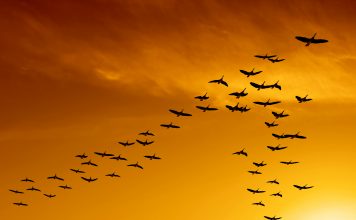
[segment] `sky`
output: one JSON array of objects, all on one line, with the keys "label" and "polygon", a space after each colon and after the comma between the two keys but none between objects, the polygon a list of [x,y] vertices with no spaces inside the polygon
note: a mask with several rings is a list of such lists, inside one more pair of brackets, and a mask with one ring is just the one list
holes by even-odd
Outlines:
[{"label": "sky", "polygon": [[[356,178],[353,161],[356,156],[354,133],[356,126],[356,80],[353,72],[356,67],[356,45],[354,41],[356,20],[356,5],[352,0],[330,1],[293,1],[253,1],[123,0],[49,1],[41,0],[25,1],[16,0],[0,2],[0,44],[2,52],[0,56],[0,113],[0,164],[2,171],[0,186],[0,219],[116,219],[223,219],[262,219],[266,215],[292,220],[352,220],[356,219]],[[118,145],[118,141],[145,139],[137,134],[147,130],[155,132],[154,144],[144,147],[137,144],[127,148]],[[328,39],[328,43],[305,47],[295,36],[311,37],[315,32],[317,37]],[[274,120],[271,111],[284,111],[291,116],[276,121],[281,125],[268,129],[263,122]],[[305,140],[276,140],[271,133],[297,133],[307,136]],[[248,83],[274,83],[279,80],[282,90],[255,90]],[[93,155],[95,151],[106,152],[127,157],[128,161],[113,161]],[[277,54],[286,61],[273,64],[265,60],[257,59],[254,54]],[[85,152],[99,166],[95,168],[81,166],[82,161],[74,156]],[[79,168],[86,171],[85,177],[98,177],[97,181],[89,184],[80,179],[80,175],[70,172],[69,168]],[[229,112],[224,106],[238,103],[252,108],[247,113]],[[45,179],[54,174],[63,177],[72,190],[65,191],[57,186],[63,183]],[[264,174],[251,176],[247,171],[256,169],[251,163],[265,161],[268,165],[258,170]],[[266,108],[253,104],[254,101],[265,101],[269,98],[283,103]],[[168,109],[183,110],[192,114],[190,118],[176,117]],[[245,89],[249,95],[238,100],[227,94]],[[208,104],[220,110],[202,113],[195,106]],[[279,152],[271,152],[265,146],[280,144],[289,148]],[[254,69],[264,72],[248,78],[238,71]],[[181,129],[171,130],[162,128],[159,124],[171,122],[180,125]],[[207,83],[224,76],[230,87]],[[246,188],[258,188],[268,191],[261,195],[251,195]],[[295,99],[296,95],[302,96],[309,95],[311,102],[300,104]],[[292,184],[315,186],[311,190],[299,191]],[[248,158],[231,154],[244,148],[249,153]],[[155,154],[163,159],[151,162],[142,156]],[[207,92],[210,99],[202,102],[193,98]],[[126,165],[137,161],[143,166],[143,171]],[[279,161],[300,161],[297,165],[283,166]],[[115,171],[122,177],[111,179],[104,175]],[[25,190],[25,195],[14,195],[9,189]],[[16,207],[12,202],[27,202],[29,207]],[[37,182],[33,184],[20,182],[26,176]],[[266,184],[266,180],[279,179],[280,185]],[[41,193],[27,191],[30,186],[41,188]],[[256,207],[250,203],[263,201],[267,207]],[[52,199],[45,198],[42,193],[50,193],[58,195]],[[283,198],[275,198],[268,195],[281,191]]]}]

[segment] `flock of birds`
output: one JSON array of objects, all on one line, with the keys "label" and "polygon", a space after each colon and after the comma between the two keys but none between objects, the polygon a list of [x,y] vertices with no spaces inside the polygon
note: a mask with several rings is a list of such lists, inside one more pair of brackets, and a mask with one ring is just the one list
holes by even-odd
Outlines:
[{"label": "flock of birds", "polygon": [[[129,147],[137,143],[143,146],[151,145],[155,142],[147,139],[155,136],[156,135],[149,130],[137,134],[146,138],[145,141],[139,138],[134,141],[120,141],[117,143],[125,147]],[[250,85],[258,90],[271,89],[283,90],[278,80],[274,83],[270,84],[250,82]],[[43,196],[50,198],[56,197],[56,194],[45,192],[38,188],[32,186],[23,190],[9,189],[10,192],[17,194],[24,194],[25,190],[30,191],[43,193]],[[327,40],[315,38],[316,34],[315,34],[310,38],[297,36],[296,39],[302,42],[307,46],[314,44],[329,42]],[[127,158],[120,155],[115,155],[111,153],[103,152],[93,152],[93,155],[118,161],[127,161]],[[275,120],[290,116],[283,111],[279,112],[272,111],[272,115],[276,118],[271,122],[265,122],[265,125],[269,128],[280,126]],[[84,170],[71,168],[69,171],[80,175],[81,179],[89,183],[97,181],[99,177],[83,176],[87,173]],[[287,138],[292,139],[306,139],[306,137],[299,134],[299,132],[294,134],[285,133],[279,134],[272,133],[271,135],[277,139],[283,139]],[[87,166],[97,167],[99,165],[91,161],[93,160],[86,153],[75,155],[75,157],[86,161],[80,163],[82,167]],[[238,102],[235,106],[228,105],[224,106],[230,111],[233,112],[237,111],[242,113],[247,112],[251,109],[246,106],[239,106]],[[274,63],[286,60],[278,58],[277,55],[266,55],[255,55],[255,57],[264,60],[266,59]],[[264,161],[260,162],[253,162],[253,164],[257,169],[247,171],[253,175],[260,175],[263,173],[258,170],[258,168],[268,165]],[[265,107],[280,104],[282,101],[272,101],[269,99],[265,101],[256,101],[252,103]],[[169,109],[170,112],[178,117],[189,117],[193,115],[182,110]],[[198,105],[195,107],[203,112],[215,111],[219,109],[215,107],[211,107],[209,103],[208,105]],[[228,94],[239,99],[248,95],[246,88],[239,92],[235,92]],[[219,79],[212,80],[207,83],[220,84],[228,88],[228,84],[224,79],[224,75]],[[262,71],[256,71],[253,69],[250,71],[240,70],[241,73],[249,77],[262,73]],[[160,124],[160,126],[169,129],[177,129],[181,127],[171,122],[169,123]],[[64,178],[56,175],[47,176],[47,179],[63,183],[65,182]],[[307,95],[303,97],[299,96],[295,97],[299,104],[313,100]],[[279,151],[287,148],[287,146],[281,146],[279,144],[276,146],[268,146],[266,147],[272,151]],[[149,160],[160,160],[161,158],[155,154],[145,155],[143,157]],[[293,186],[299,190],[304,190],[312,188],[313,186],[295,184]],[[267,192],[258,188],[258,189],[247,188],[247,190],[253,194],[259,194]],[[145,169],[138,161],[135,163],[128,163],[127,166],[141,169]],[[194,97],[196,99],[202,102],[209,99],[207,92],[206,94]],[[245,149],[233,153],[233,155],[238,155],[248,157],[248,154]],[[64,190],[71,190],[72,188],[68,183],[57,185]],[[280,161],[281,164],[287,165],[291,165],[299,163],[298,161]],[[106,177],[115,178],[121,177],[115,172],[105,174]],[[34,180],[26,177],[26,178],[20,180],[29,184],[35,184]],[[30,204],[21,202],[13,202],[14,205],[21,206],[27,206]],[[267,181],[268,184],[280,184],[278,180],[274,178],[274,180]],[[260,206],[266,206],[266,204],[261,201],[253,203],[253,205]],[[264,216],[266,219],[273,220],[281,219],[281,217],[276,217]],[[281,192],[271,194],[271,196],[282,197]]]}]

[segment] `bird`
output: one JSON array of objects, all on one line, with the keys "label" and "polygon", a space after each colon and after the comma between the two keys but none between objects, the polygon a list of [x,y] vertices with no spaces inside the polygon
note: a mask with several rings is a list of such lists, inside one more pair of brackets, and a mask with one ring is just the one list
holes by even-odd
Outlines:
[{"label": "bird", "polygon": [[86,173],[84,171],[77,169],[69,169],[72,171],[76,173]]},{"label": "bird", "polygon": [[109,159],[120,160],[125,160],[126,162],[127,158],[121,157],[121,153],[119,156],[112,157]]},{"label": "bird", "polygon": [[120,144],[124,146],[125,147],[131,146],[132,145],[136,143],[134,142],[129,142],[128,140],[125,142],[117,142]]},{"label": "bird", "polygon": [[209,106],[211,105],[206,105],[208,106],[196,106],[196,108],[197,108],[203,111],[203,112],[210,111],[215,111],[219,109],[212,107]]},{"label": "bird", "polygon": [[262,84],[258,84],[254,82],[250,82],[250,85],[254,87],[255,88],[257,88],[257,90],[269,88],[269,86],[267,85],[265,85],[265,80]]},{"label": "bird", "polygon": [[169,124],[162,124],[159,126],[166,127],[167,129],[170,128],[180,128],[180,126],[176,125],[175,126],[172,122]]},{"label": "bird", "polygon": [[56,175],[47,177],[47,179],[51,179],[56,180],[64,181],[64,179],[59,177],[55,174]]},{"label": "bird", "polygon": [[77,157],[81,159],[84,159],[88,157],[87,154],[86,156],[84,152],[83,154],[74,156]]},{"label": "bird", "polygon": [[173,109],[169,109],[169,111],[177,116],[177,117],[182,116],[191,116],[193,115],[189,113],[185,113],[183,109],[180,111],[175,110]]},{"label": "bird", "polygon": [[329,41],[325,39],[317,39],[315,38],[316,34],[316,33],[310,38],[300,36],[296,36],[295,38],[300,41],[307,44],[304,45],[307,46],[308,46],[312,44],[325,43]]},{"label": "bird", "polygon": [[281,147],[279,143],[278,145],[274,147],[275,146],[267,146],[267,148],[268,148],[272,151],[276,151],[285,149],[288,147],[286,146]]},{"label": "bird", "polygon": [[313,100],[311,98],[307,98],[308,95],[304,96],[306,97],[295,96],[296,100],[297,98],[298,103],[300,103],[307,102]]},{"label": "bird", "polygon": [[114,178],[112,177],[121,177],[119,175],[114,172],[109,174],[106,175],[106,176]]},{"label": "bird", "polygon": [[114,155],[109,153],[103,152],[94,152],[95,154],[100,156],[103,157],[107,157],[114,156]]},{"label": "bird", "polygon": [[281,101],[270,101],[270,99],[269,99],[265,102],[259,101],[253,102],[254,104],[261,105],[264,107],[277,104],[281,103]]},{"label": "bird", "polygon": [[281,161],[280,163],[287,165],[290,165],[300,163],[296,161]]},{"label": "bird", "polygon": [[46,194],[44,193],[43,195],[49,198],[52,198],[56,196],[57,195],[51,194]]},{"label": "bird", "polygon": [[59,185],[61,186],[57,186],[63,189],[71,189],[73,188],[67,185]]},{"label": "bird", "polygon": [[287,138],[294,139],[294,138],[301,139],[306,139],[306,137],[298,134],[301,132],[297,132],[296,134],[285,134],[286,139]]},{"label": "bird", "polygon": [[214,83],[221,84],[227,87],[228,87],[228,83],[222,79],[225,77],[223,75],[220,79],[214,80],[209,81],[209,83]]},{"label": "bird", "polygon": [[23,193],[25,192],[16,190],[10,189],[8,190],[16,194],[25,194]]},{"label": "bird", "polygon": [[289,114],[284,114],[284,109],[282,112],[278,113],[274,111],[272,111],[273,116],[277,119],[289,116]]},{"label": "bird", "polygon": [[274,120],[273,122],[269,123],[271,122],[265,122],[266,126],[269,128],[274,127],[280,125],[276,123],[275,122]]},{"label": "bird", "polygon": [[13,205],[22,206],[28,206],[28,204],[20,202],[16,202],[12,204],[15,204]]},{"label": "bird", "polygon": [[271,194],[270,196],[281,197],[282,197],[282,195],[279,191],[278,193]]},{"label": "bird", "polygon": [[138,162],[134,164],[128,164],[127,166],[137,167],[138,168],[143,169],[143,167],[142,166],[138,164]]},{"label": "bird", "polygon": [[263,71],[258,71],[254,72],[254,67],[251,71],[241,70],[240,71],[240,72],[248,77],[256,75],[261,73]]},{"label": "bird", "polygon": [[193,98],[200,100],[201,101],[203,101],[209,99],[209,96],[208,98],[207,93],[206,93],[202,96],[197,96]]},{"label": "bird", "polygon": [[281,62],[285,60],[286,59],[280,59],[278,57],[274,58],[275,59],[271,58],[267,59],[273,63],[277,62]]},{"label": "bird", "polygon": [[227,105],[226,104],[226,108],[230,110],[232,112],[237,111],[241,108],[238,106],[239,104],[238,102],[235,106]]},{"label": "bird", "polygon": [[156,156],[155,154],[152,155],[147,155],[143,157],[150,159],[151,160],[157,160],[162,158]]},{"label": "bird", "polygon": [[262,167],[267,165],[266,162],[265,164],[263,160],[262,162],[258,163],[257,162],[253,162],[253,164],[257,167]]},{"label": "bird", "polygon": [[142,132],[138,134],[140,135],[149,136],[156,136],[148,130],[146,132]]},{"label": "bird", "polygon": [[278,220],[282,218],[283,217],[277,217],[273,216],[275,217],[263,216],[267,219],[272,220]]},{"label": "bird", "polygon": [[232,153],[238,155],[243,155],[247,157],[248,156],[247,152],[243,151],[246,149],[242,149],[242,150]]},{"label": "bird", "polygon": [[312,188],[315,186],[309,186],[305,185],[303,186],[297,185],[293,185],[294,187],[300,190],[303,190]]},{"label": "bird", "polygon": [[285,137],[284,133],[280,135],[273,133],[272,132],[272,136],[276,137],[278,139],[283,139],[288,137]]},{"label": "bird", "polygon": [[258,174],[263,174],[257,170],[253,171],[247,171],[253,175]]},{"label": "bird", "polygon": [[31,191],[36,191],[41,192],[41,190],[32,186],[31,188],[25,189]]},{"label": "bird", "polygon": [[88,182],[88,183],[93,182],[97,180],[97,178],[88,177],[90,178],[81,177],[82,179]]},{"label": "bird", "polygon": [[81,163],[83,165],[97,166],[98,166],[98,165],[92,162],[91,161],[90,159],[89,161]]},{"label": "bird", "polygon": [[237,98],[244,97],[249,93],[245,92],[246,88],[245,88],[240,92],[234,92],[229,94],[229,95],[234,96]]},{"label": "bird", "polygon": [[20,180],[23,182],[30,182],[34,183],[34,181],[26,177],[27,178]]},{"label": "bird", "polygon": [[252,189],[248,188],[247,189],[248,191],[254,194],[259,193],[257,194],[262,193],[266,192],[265,191],[257,189],[257,190]]},{"label": "bird", "polygon": [[267,183],[275,184],[279,184],[279,182],[275,179],[273,180],[267,181]]},{"label": "bird", "polygon": [[263,55],[255,55],[256,58],[267,59],[273,58],[277,56],[278,55],[270,55],[267,54]]},{"label": "bird", "polygon": [[253,203],[252,204],[252,205],[263,206],[265,206],[264,202],[263,204],[262,201],[259,202]]},{"label": "bird", "polygon": [[153,143],[155,142],[153,141],[148,141],[147,139],[144,141],[143,141],[136,139],[136,141],[140,144],[144,146],[149,145]]}]

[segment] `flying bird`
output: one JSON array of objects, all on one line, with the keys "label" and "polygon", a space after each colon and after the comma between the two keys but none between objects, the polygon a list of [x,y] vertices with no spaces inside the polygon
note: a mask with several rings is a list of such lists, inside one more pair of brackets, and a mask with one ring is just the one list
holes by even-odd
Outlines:
[{"label": "flying bird", "polygon": [[14,193],[17,194],[24,194],[24,192],[16,190],[10,189],[9,190],[9,191]]},{"label": "flying bird", "polygon": [[308,95],[304,96],[306,97],[295,96],[295,97],[299,103],[307,102],[313,100],[311,98],[307,98]]},{"label": "flying bird", "polygon": [[277,119],[289,116],[289,114],[284,114],[284,109],[282,112],[278,113],[274,111],[272,111],[273,116]]},{"label": "flying bird", "polygon": [[129,142],[128,140],[125,142],[117,142],[120,144],[124,146],[125,147],[131,146],[132,145],[136,143],[134,142]]},{"label": "flying bird", "polygon": [[121,153],[119,156],[112,157],[109,159],[120,160],[125,160],[126,162],[127,158],[121,157]]},{"label": "flying bird", "polygon": [[264,163],[264,161],[263,161],[259,163],[255,162],[252,163],[257,167],[262,167],[268,164]]},{"label": "flying bird", "polygon": [[270,196],[281,197],[282,197],[282,195],[279,191],[278,193],[271,194]]},{"label": "flying bird", "polygon": [[64,179],[59,177],[55,174],[56,175],[47,177],[47,179],[51,179],[56,180],[64,181]]},{"label": "flying bird", "polygon": [[90,159],[89,161],[81,163],[83,165],[97,166],[98,166],[98,165],[92,162],[91,161]]},{"label": "flying bird", "polygon": [[72,171],[76,173],[86,173],[84,171],[77,169],[69,169]]},{"label": "flying bird", "polygon": [[280,163],[287,165],[290,165],[300,163],[296,161],[281,161]]},{"label": "flying bird", "polygon": [[297,132],[296,134],[285,134],[286,139],[287,138],[294,139],[294,138],[301,139],[306,139],[306,137],[298,134],[301,132]]},{"label": "flying bird", "polygon": [[267,219],[272,220],[278,220],[282,218],[283,217],[279,217],[273,216],[275,217],[263,216]]},{"label": "flying bird", "polygon": [[264,202],[263,204],[262,201],[256,203],[252,203],[252,205],[263,206],[265,206]]},{"label": "flying bird", "polygon": [[196,106],[196,108],[197,108],[203,111],[203,112],[210,111],[215,111],[219,109],[212,107],[209,106],[211,105],[206,105],[208,106]]},{"label": "flying bird", "polygon": [[74,156],[77,157],[81,159],[84,159],[88,157],[84,152],[83,154]]},{"label": "flying bird", "polygon": [[272,133],[272,137],[273,136],[278,139],[282,139],[287,138],[284,134],[279,135],[274,133]]},{"label": "flying bird", "polygon": [[151,160],[157,160],[162,158],[156,156],[155,154],[152,155],[147,155],[143,157],[150,159]]},{"label": "flying bird", "polygon": [[23,182],[30,182],[34,183],[34,181],[26,177],[27,178],[20,180]]},{"label": "flying bird", "polygon": [[273,63],[277,62],[281,62],[285,60],[286,59],[280,59],[278,57],[274,58],[275,59],[271,58],[267,59]]},{"label": "flying bird", "polygon": [[265,191],[257,189],[257,190],[252,189],[248,188],[247,189],[248,191],[254,194],[258,193],[256,194],[262,193],[266,192]]},{"label": "flying bird", "polygon": [[230,110],[232,112],[237,111],[241,108],[238,106],[240,104],[238,103],[234,106],[226,105],[226,108]]},{"label": "flying bird", "polygon": [[285,146],[281,147],[279,143],[277,146],[267,146],[267,148],[268,148],[272,151],[277,151],[282,150],[287,148],[287,146]]},{"label": "flying bird", "polygon": [[300,190],[303,190],[313,188],[313,186],[304,185],[304,186],[297,185],[293,185],[294,187]]},{"label": "flying bird", "polygon": [[247,152],[243,151],[246,149],[241,149],[243,150],[238,151],[232,154],[241,155],[243,155],[247,157],[248,156]]},{"label": "flying bird", "polygon": [[119,175],[114,172],[109,174],[106,175],[106,176],[114,178],[112,177],[121,177]]},{"label": "flying bird", "polygon": [[247,171],[253,175],[258,174],[263,174],[257,170],[253,171]]},{"label": "flying bird", "polygon": [[250,82],[250,85],[254,87],[255,88],[257,88],[257,90],[269,88],[269,85],[265,85],[265,80],[262,84],[258,84],[254,82]]},{"label": "flying bird", "polygon": [[73,188],[67,185],[59,185],[61,186],[57,186],[63,189],[71,189]]},{"label": "flying bird", "polygon": [[316,34],[316,33],[310,38],[300,36],[296,36],[295,38],[300,41],[304,43],[306,43],[305,46],[309,46],[311,44],[325,43],[329,41],[325,39],[317,39],[315,38]]},{"label": "flying bird", "polygon": [[155,142],[153,141],[148,141],[147,139],[144,141],[143,141],[136,139],[136,141],[140,144],[144,146],[149,145],[153,143]]},{"label": "flying bird", "polygon": [[15,204],[13,205],[22,206],[28,206],[28,204],[20,202],[16,202],[12,204]]},{"label": "flying bird", "polygon": [[274,122],[276,121],[271,122],[273,123],[267,122],[265,122],[266,126],[269,128],[274,127],[280,125]]},{"label": "flying bird", "polygon": [[42,194],[45,196],[49,198],[52,198],[56,196],[57,195],[51,194]]},{"label": "flying bird", "polygon": [[97,178],[88,177],[90,178],[81,177],[82,179],[88,182],[88,183],[93,182],[97,180]]},{"label": "flying bird", "polygon": [[103,152],[94,152],[95,154],[100,156],[103,157],[107,157],[114,156],[114,155],[109,153]]},{"label": "flying bird", "polygon": [[273,180],[267,181],[267,183],[275,184],[279,184],[279,182],[275,179]]},{"label": "flying bird", "polygon": [[237,98],[244,97],[249,93],[245,92],[246,88],[245,88],[240,92],[234,92],[229,94],[229,95],[234,96]]},{"label": "flying bird", "polygon": [[156,136],[148,130],[146,132],[142,132],[138,134],[140,135],[149,136]]},{"label": "flying bird", "polygon": [[170,128],[180,128],[180,126],[176,125],[175,126],[172,122],[169,124],[162,124],[159,126],[166,127],[167,129]]},{"label": "flying bird", "polygon": [[282,89],[281,85],[278,84],[279,80],[277,82],[269,86],[269,87],[273,89],[274,88],[276,88],[280,90]]},{"label": "flying bird", "polygon": [[261,73],[263,71],[258,71],[254,72],[254,67],[251,71],[241,70],[240,71],[240,72],[248,77],[256,75]]},{"label": "flying bird", "polygon": [[144,168],[142,166],[138,164],[138,162],[134,164],[130,164],[126,166],[130,166],[142,169]]},{"label": "flying bird", "polygon": [[31,188],[25,189],[31,191],[36,191],[41,192],[41,190],[32,186]]},{"label": "flying bird", "polygon": [[208,98],[207,93],[206,93],[202,96],[197,96],[194,98],[199,100],[202,101],[209,99],[209,96]]},{"label": "flying bird", "polygon": [[220,79],[209,81],[209,83],[214,83],[221,84],[227,87],[228,87],[228,83],[222,79],[225,77],[223,75]]},{"label": "flying bird", "polygon": [[192,116],[192,114],[186,113],[185,113],[183,109],[180,111],[175,110],[173,109],[169,109],[169,111],[177,116],[177,117],[182,116]]},{"label": "flying bird", "polygon": [[276,57],[276,55],[270,55],[267,54],[263,55],[255,55],[256,58],[265,59],[270,59]]},{"label": "flying bird", "polygon": [[257,101],[252,103],[255,103],[253,104],[262,105],[264,107],[277,104],[281,103],[281,101],[270,101],[270,99],[269,99],[265,102]]}]

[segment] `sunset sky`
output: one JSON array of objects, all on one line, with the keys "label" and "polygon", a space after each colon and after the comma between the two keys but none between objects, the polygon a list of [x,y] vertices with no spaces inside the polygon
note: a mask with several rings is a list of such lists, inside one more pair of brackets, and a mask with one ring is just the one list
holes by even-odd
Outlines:
[{"label": "sunset sky", "polygon": [[[65,0],[57,1],[35,0],[0,1],[0,68],[0,165],[2,169],[0,181],[0,219],[16,220],[25,219],[78,220],[116,219],[177,220],[189,219],[220,220],[264,219],[264,215],[282,217],[287,220],[356,220],[356,175],[354,162],[356,157],[356,37],[356,3],[351,0],[230,1],[226,0]],[[147,130],[155,132],[154,144],[144,147],[136,144],[129,148],[119,146],[118,141],[147,139],[137,134]],[[294,37],[298,35],[310,37],[315,33],[317,38],[329,39],[328,43],[306,47]],[[304,140],[276,140],[271,133],[299,133],[308,137]],[[291,116],[276,121],[281,125],[268,129],[263,122],[275,120],[271,111],[284,111]],[[257,90],[248,83],[274,83],[278,80],[283,90]],[[113,161],[93,155],[94,150],[127,157],[128,161]],[[254,54],[275,54],[287,60],[277,63],[256,59]],[[74,156],[85,152],[99,166],[95,168],[80,165],[82,161]],[[238,102],[251,108],[248,113],[230,112],[225,108],[225,104],[234,105]],[[66,191],[58,187],[63,182],[49,181],[47,177],[55,174],[63,178],[74,189]],[[264,174],[251,176],[247,171],[256,169],[251,162],[265,161],[268,165],[259,169]],[[252,103],[270,99],[283,101],[279,105],[263,108]],[[202,113],[195,106],[209,104],[220,109],[215,112]],[[168,109],[183,110],[192,114],[189,118],[175,117]],[[285,150],[271,153],[265,146],[279,144],[289,147]],[[238,100],[227,94],[245,89],[249,95]],[[207,83],[222,76],[229,83],[229,87]],[[254,69],[264,72],[248,78],[238,71]],[[182,129],[168,130],[158,125],[171,122],[180,125]],[[314,100],[300,105],[294,97],[307,95]],[[246,188],[259,188],[268,192],[260,195],[251,195]],[[299,191],[292,184],[315,186],[311,190]],[[231,154],[243,148],[249,153],[248,158]],[[151,161],[142,156],[155,153],[163,160]],[[193,98],[206,92],[211,99],[203,102]],[[80,175],[70,172],[70,167],[86,170],[86,174]],[[79,177],[97,177],[98,181],[88,184]],[[287,166],[280,164],[282,160],[300,161],[295,165]],[[138,161],[143,166],[143,170],[125,166]],[[114,171],[122,177],[112,180],[105,175]],[[29,207],[16,207],[12,202],[27,202]],[[26,191],[31,186],[39,187],[43,193]],[[12,194],[9,189],[25,190],[23,195]],[[26,177],[36,180],[35,184],[20,182]],[[267,207],[256,207],[250,203],[263,201]],[[270,185],[265,181],[278,179],[281,185]],[[281,191],[283,198],[275,198],[268,195]],[[48,199],[42,193],[56,194],[56,198]]]}]

